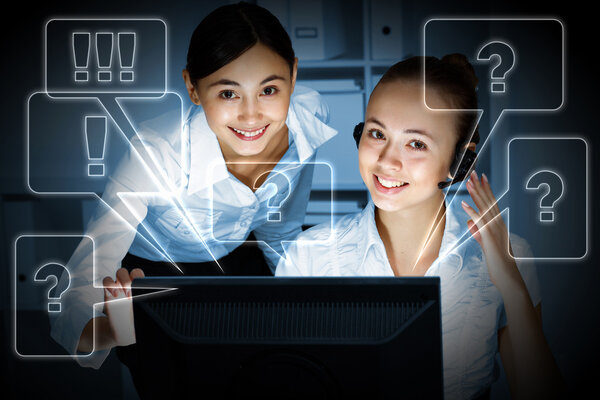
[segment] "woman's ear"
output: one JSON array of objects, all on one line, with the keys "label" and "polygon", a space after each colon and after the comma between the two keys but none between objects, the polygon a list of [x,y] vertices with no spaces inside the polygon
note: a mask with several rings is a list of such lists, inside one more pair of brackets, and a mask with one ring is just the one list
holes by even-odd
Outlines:
[{"label": "woman's ear", "polygon": [[291,93],[293,93],[295,85],[297,75],[298,59],[299,58],[295,57],[294,62],[292,73],[291,84]]},{"label": "woman's ear", "polygon": [[191,79],[188,70],[183,68],[182,75],[185,83],[186,89],[191,100],[195,105],[201,105],[200,99],[196,90],[196,89],[195,85],[191,82]]},{"label": "woman's ear", "polygon": [[476,143],[472,142],[470,142],[466,147],[466,149],[471,151],[475,152],[476,147]]}]

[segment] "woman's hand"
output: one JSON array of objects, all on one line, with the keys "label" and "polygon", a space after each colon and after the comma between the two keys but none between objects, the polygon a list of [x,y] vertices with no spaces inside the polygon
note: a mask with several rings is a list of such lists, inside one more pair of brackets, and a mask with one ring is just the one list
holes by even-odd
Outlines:
[{"label": "woman's hand", "polygon": [[109,334],[115,346],[124,346],[132,344],[136,342],[135,335],[131,294],[131,283],[134,278],[142,278],[145,276],[142,270],[138,268],[132,270],[131,275],[124,267],[117,271],[115,280],[108,276],[103,279],[105,307],[104,305],[104,311],[108,318]]},{"label": "woman's hand", "polygon": [[518,288],[524,288],[524,284],[512,255],[508,231],[501,216],[500,211],[485,174],[479,179],[475,171],[473,171],[467,182],[466,187],[478,210],[473,209],[466,202],[462,202],[463,208],[472,219],[467,222],[469,230],[475,239],[481,246],[485,256],[491,281],[501,291],[509,288],[514,289],[516,284]]}]

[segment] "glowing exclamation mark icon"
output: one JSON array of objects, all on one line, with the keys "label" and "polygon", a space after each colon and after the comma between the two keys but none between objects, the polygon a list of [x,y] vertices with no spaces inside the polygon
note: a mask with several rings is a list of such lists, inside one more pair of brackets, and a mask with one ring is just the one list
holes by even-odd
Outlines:
[{"label": "glowing exclamation mark icon", "polygon": [[118,35],[118,44],[120,64],[121,68],[126,68],[129,70],[124,70],[120,72],[120,80],[124,82],[130,82],[134,81],[134,71],[132,70],[134,61],[135,49],[136,41],[136,37],[134,32],[120,32]]},{"label": "glowing exclamation mark icon", "polygon": [[113,33],[98,32],[100,33],[96,33],[96,50],[99,70],[98,71],[98,81],[103,82],[108,82],[112,79],[110,70],[111,66],[113,49]]},{"label": "glowing exclamation mark icon", "polygon": [[76,82],[88,82],[88,72],[80,69],[87,69],[89,61],[90,33],[82,32],[74,32],[72,36],[72,45],[76,70],[75,73],[74,78]]},{"label": "glowing exclamation mark icon", "polygon": [[107,120],[106,116],[85,116],[85,137],[87,148],[88,159],[90,162],[88,165],[88,176],[104,176],[104,164],[96,161],[102,161],[104,158],[105,146],[107,130]]}]

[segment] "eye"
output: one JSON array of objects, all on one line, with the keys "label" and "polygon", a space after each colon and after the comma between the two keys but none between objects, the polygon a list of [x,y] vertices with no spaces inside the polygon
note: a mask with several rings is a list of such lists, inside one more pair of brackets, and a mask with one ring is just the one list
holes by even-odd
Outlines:
[{"label": "eye", "polygon": [[427,149],[427,145],[423,142],[419,140],[411,140],[413,141],[409,142],[409,146],[415,150],[420,151],[422,151]]},{"label": "eye", "polygon": [[368,131],[369,136],[374,139],[379,140],[383,140],[385,139],[385,135],[381,132],[375,129],[371,129],[373,130]]},{"label": "eye", "polygon": [[265,87],[262,92],[263,95],[270,96],[275,94],[276,92],[277,94],[278,89],[274,87],[270,86],[269,87]]},{"label": "eye", "polygon": [[230,90],[226,90],[219,93],[219,97],[229,100],[233,99],[236,97],[237,97],[234,91]]}]

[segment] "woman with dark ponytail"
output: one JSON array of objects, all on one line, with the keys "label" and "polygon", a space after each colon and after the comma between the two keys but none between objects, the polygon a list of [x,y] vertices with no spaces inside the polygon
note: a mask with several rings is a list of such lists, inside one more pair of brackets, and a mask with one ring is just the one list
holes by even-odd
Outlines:
[{"label": "woman with dark ponytail", "polygon": [[[295,86],[297,73],[297,60],[289,37],[277,18],[267,10],[256,5],[243,2],[220,7],[205,17],[192,33],[183,78],[192,106],[184,120],[183,133],[180,127],[144,132],[132,141],[130,151],[112,175],[102,197],[110,209],[99,210],[89,224],[85,235],[94,239],[95,253],[88,241],[82,241],[67,266],[73,277],[68,296],[63,297],[63,310],[53,322],[52,336],[72,354],[82,352],[90,356],[77,358],[80,364],[99,368],[112,347],[132,345],[135,341],[129,286],[134,278],[152,275],[272,275],[282,253],[281,241],[291,241],[301,232],[309,196],[317,148],[338,132],[328,126],[328,108],[315,91]],[[137,162],[137,153],[149,155],[148,165],[154,165],[170,186],[167,195],[151,195],[160,191]],[[269,199],[287,194],[277,224],[268,219]],[[289,185],[263,185],[270,175],[286,175]],[[146,192],[150,195],[135,196],[125,204],[118,194]],[[94,318],[93,305],[105,303],[104,311]],[[247,240],[249,246],[239,246]]]},{"label": "woman with dark ponytail", "polygon": [[[499,351],[513,397],[518,398],[555,398],[560,396],[561,378],[542,331],[540,293],[534,264],[515,260],[512,255],[530,257],[528,243],[516,236],[509,236],[487,178],[484,174],[480,177],[473,171],[479,139],[476,112],[440,111],[433,110],[478,110],[476,90],[477,79],[472,67],[464,55],[454,54],[439,59],[432,57],[413,57],[394,65],[385,73],[370,97],[364,122],[355,129],[361,175],[372,199],[362,212],[340,218],[332,231],[329,225],[319,225],[303,232],[288,249],[276,272],[280,276],[440,276],[441,290],[444,390],[446,399],[484,399],[490,397],[490,388],[495,379],[495,356]],[[463,179],[475,206],[446,199],[444,188]],[[459,244],[464,232],[473,237]]]}]

